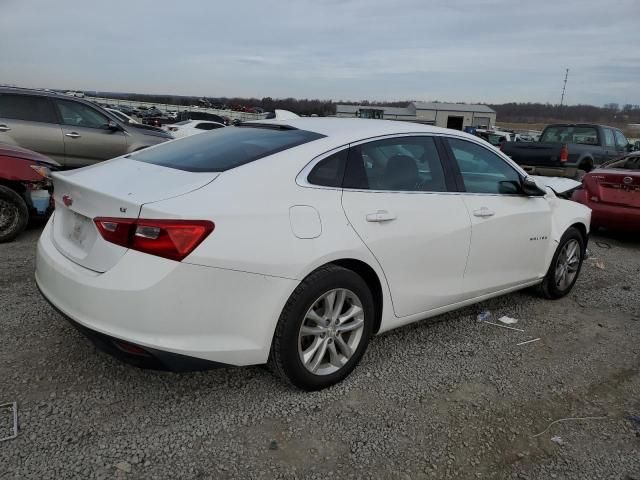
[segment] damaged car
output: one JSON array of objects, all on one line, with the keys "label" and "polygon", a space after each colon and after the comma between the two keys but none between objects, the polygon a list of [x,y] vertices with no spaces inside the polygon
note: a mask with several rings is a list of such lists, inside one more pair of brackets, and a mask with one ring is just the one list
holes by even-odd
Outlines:
[{"label": "damaged car", "polygon": [[0,144],[0,243],[10,241],[17,237],[26,227],[30,219],[47,217],[53,209],[53,203],[51,197],[51,187],[50,172],[60,167],[58,163],[41,154],[23,148],[5,144]]}]

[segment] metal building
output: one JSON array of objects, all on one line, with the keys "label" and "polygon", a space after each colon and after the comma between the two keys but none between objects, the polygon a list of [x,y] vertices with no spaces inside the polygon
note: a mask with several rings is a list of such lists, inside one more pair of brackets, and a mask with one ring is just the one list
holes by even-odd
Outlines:
[{"label": "metal building", "polygon": [[496,112],[486,105],[430,102],[411,102],[408,107],[403,108],[382,106],[342,105],[336,105],[336,117],[352,117],[386,119],[411,121],[460,130],[468,126],[483,128],[490,128],[496,125]]}]

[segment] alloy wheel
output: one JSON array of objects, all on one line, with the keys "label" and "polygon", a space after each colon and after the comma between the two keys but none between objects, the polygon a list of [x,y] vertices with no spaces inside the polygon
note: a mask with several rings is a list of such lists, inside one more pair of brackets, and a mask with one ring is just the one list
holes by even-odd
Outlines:
[{"label": "alloy wheel", "polygon": [[557,259],[554,278],[557,289],[564,290],[571,286],[577,274],[579,267],[582,253],[580,244],[577,240],[571,239],[565,243],[560,252]]},{"label": "alloy wheel", "polygon": [[346,365],[357,349],[363,336],[365,321],[362,303],[355,293],[347,289],[333,289],[323,294],[314,302],[305,315],[301,325],[298,337],[298,351],[301,362],[308,371],[316,375],[328,375],[334,373]]}]

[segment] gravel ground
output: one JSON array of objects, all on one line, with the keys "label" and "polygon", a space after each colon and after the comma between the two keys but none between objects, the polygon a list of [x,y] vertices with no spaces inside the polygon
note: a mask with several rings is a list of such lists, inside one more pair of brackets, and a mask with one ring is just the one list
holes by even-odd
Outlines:
[{"label": "gravel ground", "polygon": [[[365,478],[406,479],[438,478],[607,479],[640,479],[640,426],[628,418],[640,414],[640,239],[594,236],[589,247],[593,258],[587,261],[572,295],[556,302],[542,300],[527,292],[513,294],[374,338],[360,366],[344,383],[321,392],[305,393],[290,388],[261,367],[223,369],[187,375],[138,370],[98,352],[41,299],[33,281],[35,243],[40,231],[35,227],[10,244],[0,246],[0,403],[17,400],[20,408],[20,435],[16,440],[0,443],[0,479],[147,478],[224,479]],[[476,322],[478,311],[489,309],[494,319],[504,314],[518,318],[524,334]],[[603,417],[607,418],[557,423],[545,431],[551,421],[567,417]],[[0,412],[0,437],[9,425],[5,414]],[[541,341],[519,346],[519,342],[539,337]]]}]

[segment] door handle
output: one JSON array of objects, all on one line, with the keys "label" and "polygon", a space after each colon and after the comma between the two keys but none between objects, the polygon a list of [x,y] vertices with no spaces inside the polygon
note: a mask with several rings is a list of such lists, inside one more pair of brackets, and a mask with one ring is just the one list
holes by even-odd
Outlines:
[{"label": "door handle", "polygon": [[2,124],[1,126],[0,124],[0,132],[6,132],[11,130],[11,128],[6,125]]},{"label": "door handle", "polygon": [[477,217],[485,218],[493,216],[495,212],[486,207],[483,207],[473,212],[473,215]]},{"label": "door handle", "polygon": [[66,133],[65,136],[72,138],[78,138],[82,136],[75,132],[70,132],[72,133]]},{"label": "door handle", "polygon": [[368,214],[366,216],[366,220],[369,222],[383,222],[395,220],[396,216],[389,212],[385,210],[378,210],[377,212]]}]

